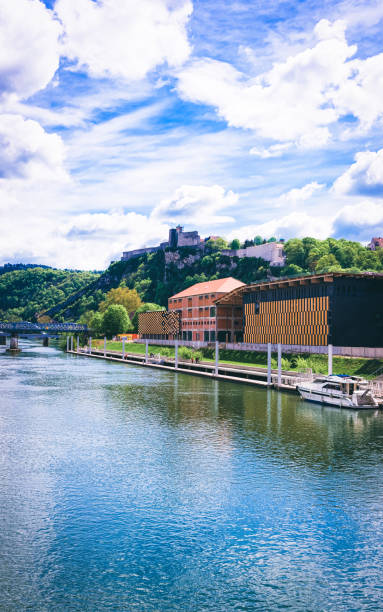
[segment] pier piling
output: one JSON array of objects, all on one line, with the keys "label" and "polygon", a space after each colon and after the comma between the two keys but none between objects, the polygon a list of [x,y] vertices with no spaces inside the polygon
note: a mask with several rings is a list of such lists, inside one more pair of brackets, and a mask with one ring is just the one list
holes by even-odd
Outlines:
[{"label": "pier piling", "polygon": [[282,359],[282,352],[281,345],[279,342],[278,347],[278,363],[277,367],[278,371],[277,375],[278,377],[277,382],[279,388],[281,384],[281,379],[282,363],[281,365]]},{"label": "pier piling", "polygon": [[333,371],[333,346],[334,345],[330,344],[328,346],[328,375],[332,375]]},{"label": "pier piling", "polygon": [[219,358],[219,343],[217,340],[215,343],[215,376],[218,376]]},{"label": "pier piling", "polygon": [[271,377],[271,343],[268,343],[267,348],[267,385],[271,385],[272,380]]}]

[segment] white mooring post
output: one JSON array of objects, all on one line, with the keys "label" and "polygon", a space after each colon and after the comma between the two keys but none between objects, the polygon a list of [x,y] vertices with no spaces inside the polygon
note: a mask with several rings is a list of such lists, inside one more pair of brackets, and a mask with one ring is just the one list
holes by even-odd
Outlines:
[{"label": "white mooring post", "polygon": [[215,343],[215,376],[218,376],[219,358],[219,343],[217,340]]},{"label": "white mooring post", "polygon": [[175,343],[175,369],[178,369],[178,340],[176,340]]},{"label": "white mooring post", "polygon": [[267,384],[270,385],[271,385],[271,343],[268,343],[267,348]]},{"label": "white mooring post", "polygon": [[79,336],[77,336],[77,342],[76,351],[78,354],[80,347],[80,343]]},{"label": "white mooring post", "polygon": [[332,375],[333,371],[333,346],[334,345],[330,344],[328,346],[328,375]]},{"label": "white mooring post", "polygon": [[146,345],[145,352],[145,363],[148,363],[148,341],[149,343],[148,339],[146,339],[145,344]]},{"label": "white mooring post", "polygon": [[71,337],[67,336],[66,347],[67,353],[69,350],[69,346],[70,338]]},{"label": "white mooring post", "polygon": [[126,358],[125,357],[125,344],[126,338],[123,338],[122,341],[122,359]]},{"label": "white mooring post", "polygon": [[72,334],[71,339],[71,351],[75,350],[74,349],[74,338]]},{"label": "white mooring post", "polygon": [[279,342],[278,347],[278,387],[280,387],[281,383],[281,372],[282,368],[281,366],[282,356],[282,352],[281,345]]},{"label": "white mooring post", "polygon": [[106,357],[106,344],[107,340],[106,336],[104,336],[104,357]]},{"label": "white mooring post", "polygon": [[92,338],[90,335],[89,337],[88,343],[89,347],[89,353],[93,352],[92,351]]}]

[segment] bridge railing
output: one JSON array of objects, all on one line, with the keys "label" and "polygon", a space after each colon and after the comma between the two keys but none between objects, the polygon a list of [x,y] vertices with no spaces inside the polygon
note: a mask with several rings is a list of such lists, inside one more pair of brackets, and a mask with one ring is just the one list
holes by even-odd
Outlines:
[{"label": "bridge railing", "polygon": [[17,332],[26,332],[31,331],[42,332],[46,331],[69,332],[89,332],[87,325],[72,323],[43,323],[41,324],[29,322],[0,322],[0,331]]}]

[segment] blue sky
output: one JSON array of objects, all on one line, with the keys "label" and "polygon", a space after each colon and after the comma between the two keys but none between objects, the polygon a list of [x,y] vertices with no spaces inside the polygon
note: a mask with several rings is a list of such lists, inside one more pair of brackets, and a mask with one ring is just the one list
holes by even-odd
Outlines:
[{"label": "blue sky", "polygon": [[1,261],[37,262],[64,267],[101,269],[127,249],[154,244],[165,239],[169,228],[180,222],[188,229],[244,239],[259,234],[285,238],[310,235],[322,238],[332,235],[367,242],[372,235],[383,235],[383,6],[380,1],[334,0],[309,1],[117,0],[0,0],[0,157]]}]

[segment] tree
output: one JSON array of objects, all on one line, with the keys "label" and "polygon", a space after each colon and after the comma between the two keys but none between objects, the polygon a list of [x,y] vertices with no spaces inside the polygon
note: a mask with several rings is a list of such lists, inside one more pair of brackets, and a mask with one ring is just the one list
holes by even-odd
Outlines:
[{"label": "tree", "polygon": [[305,250],[301,240],[296,238],[287,241],[284,247],[285,252],[287,257],[287,265],[293,264],[301,268],[305,268]]},{"label": "tree", "polygon": [[322,272],[339,271],[342,269],[341,266],[333,254],[329,254],[321,257],[318,261],[316,265],[316,272]]},{"label": "tree", "polygon": [[100,304],[99,308],[101,312],[105,312],[109,306],[114,305],[120,305],[124,306],[127,312],[135,312],[142,302],[140,297],[135,289],[130,289],[126,287],[120,287],[111,290],[107,293],[104,301]]},{"label": "tree", "polygon": [[96,312],[90,322],[90,328],[95,337],[101,336],[103,332],[103,317],[102,313],[98,312]]},{"label": "tree", "polygon": [[233,239],[229,245],[229,248],[233,250],[237,250],[240,249],[240,243],[239,239]]},{"label": "tree", "polygon": [[257,246],[261,245],[262,243],[263,245],[263,239],[260,235],[256,235],[258,236],[255,236],[254,240],[254,244]]},{"label": "tree", "polygon": [[267,241],[269,243],[273,242],[277,242],[277,241],[276,237],[272,236],[274,237],[270,237]]},{"label": "tree", "polygon": [[228,248],[228,244],[225,239],[219,237],[215,239],[210,239],[206,242],[206,246],[213,252],[222,250]]},{"label": "tree", "polygon": [[127,332],[132,330],[132,326],[126,309],[123,305],[119,304],[111,304],[106,310],[103,315],[103,331],[106,336],[110,338],[117,334]]},{"label": "tree", "polygon": [[139,313],[143,312],[158,311],[162,311],[166,310],[165,307],[154,303],[144,303],[137,309],[132,319],[132,326],[135,333],[138,329],[138,317]]},{"label": "tree", "polygon": [[91,310],[87,310],[81,315],[79,319],[79,323],[82,324],[86,325],[89,327],[91,327],[91,323],[95,315],[95,312]]},{"label": "tree", "polygon": [[243,248],[247,248],[248,247],[254,246],[254,242],[251,240],[246,239],[243,244]]}]

